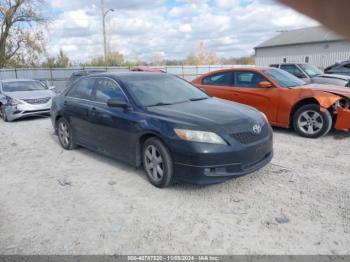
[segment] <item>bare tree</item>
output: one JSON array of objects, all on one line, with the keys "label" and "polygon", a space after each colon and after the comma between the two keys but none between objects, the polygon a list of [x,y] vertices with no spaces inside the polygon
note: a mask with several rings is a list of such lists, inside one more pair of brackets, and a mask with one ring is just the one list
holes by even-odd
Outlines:
[{"label": "bare tree", "polygon": [[216,54],[216,53],[208,49],[204,42],[200,42],[198,46],[197,47],[196,51],[188,55],[185,62],[190,65],[202,65],[219,64],[220,60]]},{"label": "bare tree", "polygon": [[153,53],[151,60],[151,65],[156,66],[161,66],[165,65],[165,58],[163,53],[161,52],[157,52]]},{"label": "bare tree", "polygon": [[[47,22],[42,12],[44,5],[44,0],[0,0],[0,68],[10,64],[10,60],[14,59],[17,55],[17,60],[25,60],[24,54],[26,53],[31,56],[43,52],[43,47],[42,42],[43,38],[41,33],[32,29],[36,25]],[[20,54],[22,50],[24,53]]]}]

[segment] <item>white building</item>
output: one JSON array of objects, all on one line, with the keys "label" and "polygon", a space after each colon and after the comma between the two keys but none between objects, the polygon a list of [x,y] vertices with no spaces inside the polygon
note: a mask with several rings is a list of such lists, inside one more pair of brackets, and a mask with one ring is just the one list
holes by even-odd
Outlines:
[{"label": "white building", "polygon": [[341,37],[319,26],[283,32],[255,47],[255,61],[257,66],[267,66],[271,64],[287,62],[304,63],[310,63],[322,68],[324,68],[339,61],[350,60],[350,42],[346,41]]}]

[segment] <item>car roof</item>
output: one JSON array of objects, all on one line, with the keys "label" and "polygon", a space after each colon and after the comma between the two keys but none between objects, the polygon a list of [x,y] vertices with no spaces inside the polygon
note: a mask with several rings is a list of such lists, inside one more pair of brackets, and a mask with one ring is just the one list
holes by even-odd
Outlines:
[{"label": "car roof", "polygon": [[238,67],[226,68],[220,69],[213,71],[211,71],[205,74],[206,75],[211,74],[217,72],[235,71],[245,71],[243,70],[259,71],[269,69],[277,69],[273,67],[263,66],[240,66],[242,67]]},{"label": "car roof", "polygon": [[100,73],[107,72],[107,70],[105,69],[83,69],[72,73],[72,75],[87,75],[95,73]]},{"label": "car roof", "polygon": [[130,72],[123,72],[113,73],[109,72],[103,73],[97,73],[91,74],[87,77],[93,77],[100,76],[114,78],[121,79],[129,77],[146,76],[161,76],[170,75],[159,72],[152,72],[136,71],[132,71]]},{"label": "car roof", "polygon": [[2,83],[15,82],[26,82],[31,81],[40,82],[39,80],[31,79],[4,79],[6,80],[1,80]]}]

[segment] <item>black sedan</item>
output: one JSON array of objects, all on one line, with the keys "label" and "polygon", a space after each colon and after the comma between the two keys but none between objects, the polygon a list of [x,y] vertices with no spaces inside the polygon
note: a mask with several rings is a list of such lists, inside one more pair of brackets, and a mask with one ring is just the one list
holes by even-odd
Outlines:
[{"label": "black sedan", "polygon": [[136,166],[143,166],[150,182],[157,187],[166,187],[174,181],[202,184],[216,183],[253,172],[268,164],[273,157],[272,138],[272,130],[264,115],[251,107],[211,97],[191,84],[175,76],[159,73],[130,72],[115,74],[97,74],[84,77],[77,81],[64,92],[53,99],[51,111],[52,122],[63,148],[70,150],[79,145]]}]

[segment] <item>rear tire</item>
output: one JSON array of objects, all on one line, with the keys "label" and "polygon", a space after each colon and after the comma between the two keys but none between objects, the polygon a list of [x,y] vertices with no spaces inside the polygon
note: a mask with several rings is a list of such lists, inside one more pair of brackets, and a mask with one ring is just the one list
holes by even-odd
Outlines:
[{"label": "rear tire", "polygon": [[155,186],[159,188],[167,187],[171,185],[173,177],[173,162],[169,152],[163,143],[158,139],[153,137],[146,140],[143,146],[143,167],[150,182]]},{"label": "rear tire", "polygon": [[59,118],[57,122],[57,133],[59,141],[62,147],[67,150],[71,150],[76,148],[76,144],[75,144],[73,135],[72,130],[70,125],[66,119],[62,117],[63,118]]},{"label": "rear tire", "polygon": [[331,114],[328,110],[324,111],[320,111],[320,106],[316,104],[309,104],[301,107],[296,111],[293,117],[293,126],[296,132],[301,136],[308,138],[316,138],[327,135],[331,129],[333,124],[333,120]]}]

